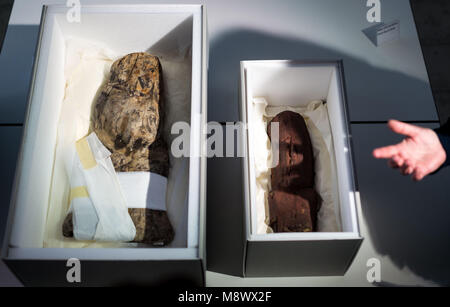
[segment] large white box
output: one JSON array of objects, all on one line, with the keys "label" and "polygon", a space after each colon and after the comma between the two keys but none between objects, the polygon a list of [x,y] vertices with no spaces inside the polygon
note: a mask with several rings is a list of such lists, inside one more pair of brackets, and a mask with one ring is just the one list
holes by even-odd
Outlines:
[{"label": "large white box", "polygon": [[256,97],[266,97],[270,106],[306,107],[312,100],[321,100],[326,102],[331,130],[335,161],[335,171],[338,183],[339,219],[341,227],[338,232],[328,233],[321,232],[309,233],[273,233],[263,234],[257,233],[255,225],[256,215],[254,153],[256,149],[253,141],[254,131],[251,124],[244,133],[242,144],[245,155],[243,165],[244,199],[244,262],[243,276],[252,277],[324,276],[344,275],[357,252],[363,239],[360,234],[356,209],[359,198],[357,191],[353,167],[350,126],[348,120],[342,62],[306,62],[287,60],[279,61],[241,61],[241,93],[240,100],[241,122],[248,123],[254,110],[252,101]]},{"label": "large white box", "polygon": [[[207,72],[207,41],[205,8],[201,5],[83,5],[81,11],[81,22],[71,22],[66,18],[69,8],[65,6],[44,6],[26,117],[23,139],[17,167],[2,255],[3,259],[25,285],[67,285],[66,275],[68,268],[65,264],[69,258],[78,258],[82,263],[82,285],[155,284],[172,281],[184,281],[199,285],[204,284],[204,232],[206,180],[206,159],[200,155],[205,141],[203,130],[206,125],[207,104],[206,100]],[[65,44],[68,39],[73,37],[100,43],[122,54],[156,49],[160,52],[168,52],[183,40],[190,39],[189,46],[191,50],[190,93],[190,151],[187,194],[186,246],[171,248],[42,248],[49,200],[52,190],[52,175],[57,171],[54,162],[58,120],[65,87],[64,78]]]}]

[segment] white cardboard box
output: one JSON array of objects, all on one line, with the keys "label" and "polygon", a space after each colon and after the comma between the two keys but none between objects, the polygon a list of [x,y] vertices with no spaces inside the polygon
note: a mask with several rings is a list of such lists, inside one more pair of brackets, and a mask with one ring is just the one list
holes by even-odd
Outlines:
[{"label": "white cardboard box", "polygon": [[[11,269],[25,285],[69,285],[66,279],[67,268],[66,263],[69,258],[77,258],[81,261],[82,285],[160,284],[164,282],[180,281],[200,285],[204,284],[204,271],[205,264],[204,249],[206,174],[206,161],[200,154],[205,142],[203,130],[206,125],[207,50],[206,11],[203,5],[82,5],[81,23],[71,23],[66,19],[67,6],[44,6],[42,16],[22,143],[15,178],[7,227],[1,256]],[[64,47],[66,39],[71,36],[101,43],[124,55],[131,52],[144,51],[156,46],[161,50],[168,50],[180,40],[191,37],[192,62],[191,87],[191,122],[189,170],[187,227],[187,245],[182,248],[44,248],[42,245],[50,192],[56,141],[56,129],[64,93]]]},{"label": "white cardboard box", "polygon": [[246,130],[242,139],[245,156],[243,164],[244,196],[244,246],[245,244],[243,276],[252,277],[326,276],[344,275],[354,258],[362,242],[357,219],[356,204],[359,200],[354,176],[350,127],[348,120],[342,62],[305,62],[285,60],[281,61],[241,61],[241,121],[247,123],[253,111],[252,103],[253,97],[268,97],[269,106],[285,106],[302,107],[314,100],[326,100],[332,135],[339,194],[341,231],[333,233],[293,233],[259,234],[254,231],[255,211],[255,176],[253,154],[252,125]]}]

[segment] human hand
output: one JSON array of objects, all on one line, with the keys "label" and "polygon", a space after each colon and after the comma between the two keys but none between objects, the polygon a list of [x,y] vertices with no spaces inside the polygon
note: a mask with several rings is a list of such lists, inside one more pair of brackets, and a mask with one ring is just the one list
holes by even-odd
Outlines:
[{"label": "human hand", "polygon": [[390,120],[388,125],[393,132],[407,136],[401,143],[394,145],[376,149],[373,152],[373,156],[378,159],[389,159],[388,165],[395,169],[399,169],[403,175],[411,175],[415,181],[419,181],[429,174],[434,172],[440,168],[446,160],[446,153],[437,135],[433,130],[412,125],[395,120]]}]

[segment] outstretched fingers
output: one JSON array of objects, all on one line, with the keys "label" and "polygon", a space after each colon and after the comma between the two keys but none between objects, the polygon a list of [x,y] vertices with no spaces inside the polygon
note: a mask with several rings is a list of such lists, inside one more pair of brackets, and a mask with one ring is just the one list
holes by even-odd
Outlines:
[{"label": "outstretched fingers", "polygon": [[397,169],[403,167],[405,162],[403,158],[398,155],[394,156],[388,160],[388,165],[392,168]]},{"label": "outstretched fingers", "polygon": [[418,135],[422,130],[422,128],[414,125],[409,124],[396,120],[390,120],[388,123],[389,128],[394,132],[403,135],[411,137],[414,137]]},{"label": "outstretched fingers", "polygon": [[416,181],[420,181],[423,179],[432,172],[432,169],[428,166],[423,165],[419,165],[419,166],[415,168],[414,172],[412,175],[413,180]]},{"label": "outstretched fingers", "polygon": [[373,156],[378,159],[390,159],[399,154],[401,150],[401,144],[396,144],[398,145],[393,145],[376,149],[373,152]]},{"label": "outstretched fingers", "polygon": [[413,180],[417,181],[421,181],[426,175],[426,173],[424,171],[420,170],[416,170],[413,175]]},{"label": "outstretched fingers", "polygon": [[412,175],[414,171],[414,167],[405,163],[402,168],[401,171],[401,173],[405,176],[407,176]]}]

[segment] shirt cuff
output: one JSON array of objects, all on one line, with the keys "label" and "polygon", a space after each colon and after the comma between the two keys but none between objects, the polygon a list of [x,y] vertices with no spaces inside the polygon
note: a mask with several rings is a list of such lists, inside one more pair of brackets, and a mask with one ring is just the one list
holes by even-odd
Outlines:
[{"label": "shirt cuff", "polygon": [[450,135],[443,134],[441,133],[437,130],[435,130],[440,141],[446,153],[446,160],[440,169],[442,169],[442,168],[450,165]]}]

